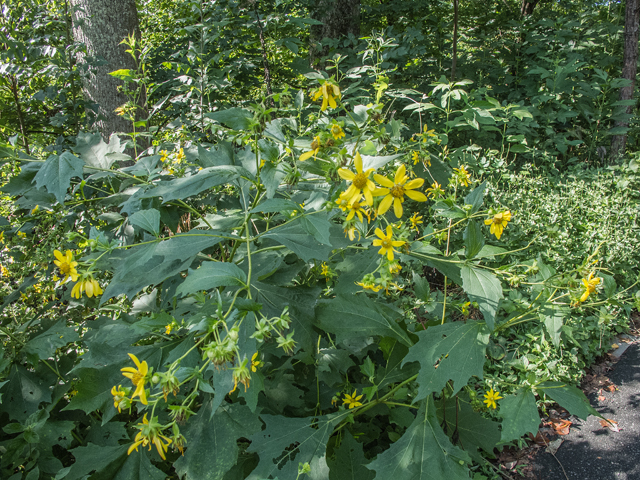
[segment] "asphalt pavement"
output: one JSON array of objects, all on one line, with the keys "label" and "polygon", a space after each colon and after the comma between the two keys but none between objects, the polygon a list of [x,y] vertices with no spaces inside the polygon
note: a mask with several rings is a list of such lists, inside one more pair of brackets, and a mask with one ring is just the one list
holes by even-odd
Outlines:
[{"label": "asphalt pavement", "polygon": [[570,434],[560,437],[564,440],[555,453],[555,457],[546,451],[537,456],[534,471],[537,477],[543,480],[640,480],[640,345],[636,343],[629,346],[607,376],[617,387],[617,391],[591,395],[589,399],[596,410],[606,418],[617,422],[618,432],[602,426],[598,417],[592,416],[585,421],[572,417]]}]

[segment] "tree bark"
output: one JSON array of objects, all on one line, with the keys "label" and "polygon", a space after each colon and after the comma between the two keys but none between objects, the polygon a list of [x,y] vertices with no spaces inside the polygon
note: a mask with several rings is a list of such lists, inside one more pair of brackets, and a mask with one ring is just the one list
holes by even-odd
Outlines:
[{"label": "tree bark", "polygon": [[[89,68],[89,74],[83,78],[83,91],[88,100],[98,105],[98,115],[93,124],[107,142],[111,135],[117,132],[130,133],[132,129],[131,122],[116,114],[115,109],[127,102],[128,98],[117,87],[123,84],[108,73],[120,69],[136,69],[135,61],[126,51],[127,47],[120,44],[125,37],[132,34],[140,38],[139,25],[135,0],[71,0],[73,21],[73,32],[75,40],[86,46],[86,55],[82,53],[78,55],[77,62]],[[88,57],[99,60],[102,64],[93,67]]]},{"label": "tree bark", "polygon": [[451,78],[451,82],[455,81],[456,68],[457,64],[457,53],[458,31],[458,26],[459,0],[453,0],[454,12],[454,25],[453,36],[452,55]]},{"label": "tree bark", "polygon": [[320,43],[324,38],[337,39],[353,34],[357,39],[360,34],[360,10],[361,0],[317,0],[311,10],[311,14],[312,18],[323,23],[323,25],[315,25],[311,27],[310,61],[312,66],[317,65],[320,58],[328,53],[328,47],[320,47]]},{"label": "tree bark", "polygon": [[[621,101],[634,99],[634,94],[635,82],[637,73],[640,14],[640,0],[627,0],[626,5],[624,35],[624,47],[622,77],[630,81],[629,85],[621,88],[619,98]],[[614,161],[625,153],[627,134],[622,135],[616,135],[612,137],[610,161]],[[623,111],[627,116],[631,115],[636,105],[635,104],[626,106]],[[626,120],[616,122],[615,127],[628,127],[630,123]]]},{"label": "tree bark", "polygon": [[525,0],[522,0],[521,9],[521,15],[523,16],[527,16],[532,14],[535,8],[538,3],[538,0],[529,1]]}]

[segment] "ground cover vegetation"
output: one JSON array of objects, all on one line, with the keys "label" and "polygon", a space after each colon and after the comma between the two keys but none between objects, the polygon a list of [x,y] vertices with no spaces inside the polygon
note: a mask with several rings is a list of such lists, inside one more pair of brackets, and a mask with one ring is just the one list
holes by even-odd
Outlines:
[{"label": "ground cover vegetation", "polygon": [[[609,349],[613,336],[626,330],[629,315],[638,305],[638,191],[637,118],[626,110],[633,102],[620,99],[625,4],[614,2],[484,2],[358,1],[357,34],[321,38],[313,29],[327,24],[332,2],[140,1],[136,7],[142,34],[120,39],[136,67],[112,69],[128,100],[116,110],[132,127],[116,136],[94,130],[97,108],[81,89],[101,61],[73,39],[78,2],[12,0],[4,3],[0,132],[2,171],[0,279],[0,477],[11,479],[388,479],[501,479],[491,460],[502,447],[522,445],[524,435],[537,432],[541,414],[555,402],[581,418],[596,413],[576,386],[585,368]],[[612,156],[610,147],[614,135],[626,135],[626,155]]]}]

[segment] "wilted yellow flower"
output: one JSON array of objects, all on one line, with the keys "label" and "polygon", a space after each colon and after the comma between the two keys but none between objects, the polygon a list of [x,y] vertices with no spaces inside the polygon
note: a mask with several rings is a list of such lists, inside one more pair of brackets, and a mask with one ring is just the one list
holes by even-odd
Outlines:
[{"label": "wilted yellow flower", "polygon": [[313,98],[314,101],[321,97],[323,98],[321,109],[322,111],[326,110],[329,105],[332,108],[336,108],[337,106],[335,99],[341,99],[341,94],[340,89],[338,85],[325,81],[325,83],[318,88],[315,92]]},{"label": "wilted yellow flower", "polygon": [[69,277],[73,281],[77,281],[79,275],[75,268],[78,264],[78,262],[74,261],[73,256],[71,250],[67,250],[64,255],[58,250],[54,250],[54,255],[56,259],[53,263],[59,268],[61,273],[64,277],[63,281],[66,281]]},{"label": "wilted yellow flower", "polygon": [[495,235],[498,240],[501,237],[503,230],[511,219],[512,215],[510,211],[505,211],[496,214],[491,218],[485,220],[485,225],[491,225],[490,229],[490,233]]},{"label": "wilted yellow flower", "polygon": [[228,393],[233,393],[237,388],[238,382],[244,385],[245,393],[250,384],[250,379],[251,377],[248,365],[249,360],[245,357],[240,363],[240,364],[233,368],[232,371],[233,372],[234,388]]},{"label": "wilted yellow flower", "polygon": [[315,157],[319,151],[321,147],[321,141],[319,136],[315,136],[311,144],[311,151],[303,153],[300,157],[299,159],[300,161],[304,161],[308,159],[308,158]]},{"label": "wilted yellow flower", "polygon": [[153,417],[151,424],[147,419],[147,414],[145,413],[142,424],[138,424],[140,431],[136,436],[133,444],[129,448],[127,453],[130,454],[133,450],[137,451],[139,445],[148,446],[151,451],[151,444],[155,445],[158,452],[162,459],[166,461],[165,453],[171,443],[171,439],[161,434],[161,425],[156,421],[157,417]]},{"label": "wilted yellow flower", "polygon": [[456,181],[461,184],[465,186],[469,186],[470,180],[470,173],[466,170],[465,165],[461,165],[458,169],[454,168],[453,170],[456,174]]},{"label": "wilted yellow flower", "polygon": [[362,159],[359,153],[356,153],[354,159],[355,173],[345,168],[340,168],[338,171],[339,176],[345,180],[351,181],[351,184],[347,190],[340,195],[343,198],[347,199],[350,203],[354,203],[355,201],[360,199],[360,194],[363,194],[365,198],[365,204],[371,206],[373,203],[372,193],[375,189],[375,185],[369,177],[374,171],[373,167],[363,172],[363,164]]},{"label": "wilted yellow flower", "polygon": [[135,355],[128,353],[129,357],[134,361],[136,368],[130,367],[121,368],[122,375],[130,379],[133,384],[136,388],[132,397],[133,400],[136,396],[140,397],[141,403],[145,405],[148,404],[146,396],[145,385],[149,371],[147,361],[140,362]]},{"label": "wilted yellow flower", "polygon": [[111,392],[111,393],[114,398],[114,407],[118,409],[118,412],[121,412],[121,402],[126,398],[127,394],[125,390],[123,389],[121,385],[118,385],[118,387],[114,386],[112,387]]},{"label": "wilted yellow flower", "polygon": [[0,233],[0,243],[4,243],[4,231],[3,231],[1,232]]},{"label": "wilted yellow flower", "polygon": [[393,248],[402,246],[406,242],[397,240],[393,240],[392,236],[393,234],[391,225],[388,225],[386,229],[386,235],[380,228],[376,228],[375,233],[379,238],[373,240],[373,246],[379,246],[381,247],[378,253],[382,255],[386,254],[389,261],[392,261],[394,258]]},{"label": "wilted yellow flower", "polygon": [[352,241],[356,240],[355,239],[355,235],[357,232],[358,236],[358,240],[360,240],[361,236],[360,232],[353,226],[344,229],[345,237],[347,237]]},{"label": "wilted yellow flower", "polygon": [[427,197],[433,197],[434,199],[437,197],[444,196],[445,193],[440,184],[436,181],[431,185],[431,187],[426,189]]},{"label": "wilted yellow flower", "polygon": [[331,127],[331,133],[333,137],[337,140],[343,137],[345,137],[345,134],[340,125],[334,123]]},{"label": "wilted yellow flower", "polygon": [[388,211],[393,203],[394,211],[397,218],[402,218],[403,210],[404,195],[418,202],[423,202],[427,201],[427,197],[423,193],[413,190],[422,186],[425,179],[419,178],[409,181],[409,177],[406,174],[406,168],[403,164],[397,170],[393,181],[384,176],[378,174],[374,174],[374,180],[384,187],[373,191],[373,196],[384,196],[378,208],[377,214],[382,215]]},{"label": "wilted yellow flower", "polygon": [[89,298],[100,295],[104,292],[103,291],[98,282],[90,274],[79,280],[74,286],[71,293],[71,296],[77,299],[81,298],[83,292],[85,292]]},{"label": "wilted yellow flower", "polygon": [[371,290],[374,292],[378,292],[383,287],[380,285],[378,285],[372,282],[367,282],[363,280],[362,282],[356,282],[356,284],[367,290]]},{"label": "wilted yellow flower", "polygon": [[582,279],[583,285],[585,287],[585,291],[580,298],[580,302],[584,302],[588,299],[589,295],[596,292],[596,288],[600,282],[599,276],[594,278],[594,274],[595,273],[591,272],[587,279]]},{"label": "wilted yellow flower", "polygon": [[324,261],[321,266],[321,275],[328,277],[329,275],[329,268],[328,266]]},{"label": "wilted yellow flower", "polygon": [[364,405],[359,401],[363,396],[363,394],[356,396],[357,394],[357,390],[354,390],[353,394],[349,395],[350,394],[345,394],[345,398],[343,400],[343,404],[348,406],[349,410],[350,409]]},{"label": "wilted yellow flower", "polygon": [[423,223],[422,219],[423,217],[422,216],[418,216],[418,212],[414,212],[413,216],[409,218],[409,220],[411,224],[411,228],[415,230],[417,233],[419,230],[418,225]]},{"label": "wilted yellow flower", "polygon": [[487,408],[491,408],[496,409],[497,407],[496,401],[503,398],[498,394],[500,393],[491,389],[484,395],[485,400],[483,402],[487,404]]}]

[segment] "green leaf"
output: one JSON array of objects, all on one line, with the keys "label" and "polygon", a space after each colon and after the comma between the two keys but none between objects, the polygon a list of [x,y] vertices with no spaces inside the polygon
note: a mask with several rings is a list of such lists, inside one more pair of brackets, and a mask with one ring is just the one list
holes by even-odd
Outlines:
[{"label": "green leaf", "polygon": [[465,205],[472,205],[472,210],[468,213],[471,215],[475,213],[479,210],[483,203],[483,196],[486,185],[486,181],[485,181],[477,187],[464,198]]},{"label": "green leaf", "polygon": [[226,110],[206,113],[205,117],[209,118],[227,126],[234,130],[246,130],[251,126],[254,114],[248,110],[240,108],[231,108]]},{"label": "green leaf", "polygon": [[431,294],[430,286],[428,281],[423,277],[419,275],[414,272],[412,275],[412,279],[414,284],[414,293],[416,298],[426,302],[430,298]]},{"label": "green leaf", "polygon": [[271,476],[286,479],[295,479],[297,475],[298,464],[301,463],[317,461],[325,456],[326,444],[335,426],[340,418],[322,417],[290,418],[279,415],[261,415],[261,420],[267,425],[264,430],[251,436],[251,444],[246,451],[258,453],[260,457],[260,461],[247,480],[267,479]]},{"label": "green leaf", "polygon": [[617,287],[615,279],[611,276],[606,274],[601,274],[603,281],[603,287],[604,293],[607,299],[612,297],[616,292]]},{"label": "green leaf", "polygon": [[67,327],[65,318],[44,332],[31,339],[24,347],[26,352],[36,355],[43,360],[48,358],[58,349],[72,342],[75,342],[80,338],[74,327]]},{"label": "green leaf", "polygon": [[496,422],[484,417],[481,413],[474,411],[467,398],[463,399],[456,397],[446,399],[446,415],[444,415],[443,409],[439,407],[438,414],[438,418],[441,426],[446,419],[446,432],[450,437],[457,432],[460,443],[475,461],[482,463],[484,459],[478,451],[479,447],[492,456],[494,448],[500,440],[500,423]]},{"label": "green leaf", "polygon": [[272,198],[274,199],[269,199],[261,203],[250,211],[250,213],[254,213],[259,212],[268,213],[288,211],[302,211],[302,208],[296,203],[290,200],[279,198]]},{"label": "green leaf", "polygon": [[468,480],[469,476],[467,464],[472,462],[467,453],[451,444],[439,424],[433,399],[430,395],[427,401],[423,402],[414,421],[401,438],[372,462],[366,467],[376,472],[376,479],[411,480]]},{"label": "green leaf", "polygon": [[246,274],[236,264],[225,262],[206,262],[199,268],[195,270],[190,270],[186,279],[178,288],[176,293],[180,295],[187,295],[191,293],[204,290],[208,290],[222,286],[245,286],[247,279]]},{"label": "green leaf", "polygon": [[135,246],[128,250],[115,252],[108,259],[114,270],[114,276],[101,298],[101,303],[106,302],[109,298],[124,294],[131,298],[145,286],[158,284],[168,278],[187,269],[197,254],[203,250],[219,243],[222,239],[206,231],[197,230],[197,233],[189,233],[172,236],[168,239],[143,245]]},{"label": "green leaf", "polygon": [[366,170],[370,168],[379,169],[387,164],[392,161],[402,156],[401,154],[394,154],[396,155],[378,156],[361,155],[363,166],[363,170]]},{"label": "green leaf", "polygon": [[561,406],[569,411],[573,415],[575,415],[582,419],[586,420],[589,415],[594,415],[602,418],[601,414],[599,413],[590,405],[589,401],[582,391],[576,387],[562,382],[547,381],[536,386],[537,389],[542,391]]},{"label": "green leaf", "polygon": [[160,220],[160,212],[155,209],[150,209],[146,210],[138,210],[129,217],[129,222],[134,225],[138,226],[157,237],[159,236]]},{"label": "green leaf", "polygon": [[290,223],[273,229],[264,234],[261,238],[268,238],[273,240],[280,244],[284,245],[306,262],[315,259],[326,261],[333,248],[329,245],[324,245],[319,242],[311,235],[306,230],[302,225],[300,219],[296,219]]},{"label": "green leaf", "polygon": [[502,427],[501,442],[507,442],[522,437],[524,434],[529,433],[537,434],[540,419],[536,405],[535,397],[530,388],[520,389],[515,395],[507,396],[499,401],[499,415],[503,418]]},{"label": "green leaf", "polygon": [[222,165],[203,169],[195,174],[187,177],[179,178],[161,183],[144,193],[140,198],[162,197],[164,203],[177,199],[184,199],[198,194],[215,186],[229,183],[242,176],[250,176],[250,174],[246,169],[236,166]]},{"label": "green leaf", "polygon": [[324,211],[311,215],[307,215],[300,217],[300,223],[307,233],[311,235],[320,243],[324,245],[331,245],[330,240],[330,229],[332,225],[328,219],[328,212]]},{"label": "green leaf", "polygon": [[126,143],[121,142],[117,135],[112,135],[109,144],[106,144],[99,133],[93,134],[84,132],[80,132],[76,138],[76,146],[72,148],[88,166],[104,169],[109,169],[116,159],[111,155],[116,154],[121,154],[126,149]]},{"label": "green leaf", "polygon": [[10,418],[24,424],[25,420],[33,413],[37,411],[38,407],[41,402],[51,402],[51,391],[47,382],[35,373],[29,371],[23,367],[18,365],[12,365],[8,378],[9,382],[3,388],[3,401],[0,405],[0,412],[6,412]]},{"label": "green leaf", "polygon": [[552,305],[545,305],[540,311],[540,318],[544,323],[547,330],[555,347],[559,348],[563,323],[563,319],[569,314],[569,309]]},{"label": "green leaf", "polygon": [[336,294],[343,295],[351,294],[363,289],[355,283],[361,281],[365,274],[375,271],[379,264],[380,256],[375,249],[369,249],[348,255],[344,260],[335,266],[335,270],[340,272],[335,289]]},{"label": "green leaf", "polygon": [[187,480],[222,480],[226,472],[232,468],[236,462],[239,449],[237,440],[242,437],[247,438],[261,429],[261,424],[258,419],[257,415],[252,414],[247,406],[236,404],[230,405],[226,404],[217,409],[215,413],[211,419],[212,401],[208,401],[188,423],[182,431],[187,441],[185,454],[176,461],[174,465],[178,475]]},{"label": "green leaf", "polygon": [[270,162],[266,162],[260,173],[260,177],[266,189],[266,197],[269,199],[273,198],[281,182],[285,178],[286,174],[281,165],[277,165]]},{"label": "green leaf", "polygon": [[[163,472],[152,465],[148,457],[150,455],[145,448],[139,447],[138,452],[133,452],[127,456],[128,445],[110,446],[100,446],[90,443],[86,446],[81,446],[70,451],[76,460],[63,480],[79,480],[94,472],[90,477],[93,480],[163,480],[167,477]],[[153,454],[157,457],[157,453]]]},{"label": "green leaf", "polygon": [[388,336],[398,339],[406,345],[412,345],[407,334],[390,314],[388,310],[386,311],[378,304],[364,295],[357,295],[348,297],[339,296],[333,299],[319,301],[315,311],[317,325],[324,330],[337,335],[337,342],[356,336],[369,336],[373,335]]},{"label": "green leaf", "polygon": [[492,273],[486,270],[466,265],[461,268],[462,286],[472,302],[477,302],[489,329],[493,330],[494,326],[495,317],[500,299],[504,297],[501,284],[498,278]]},{"label": "green leaf", "polygon": [[45,162],[35,176],[34,180],[37,188],[45,187],[48,192],[54,195],[59,203],[63,203],[72,177],[78,177],[82,179],[83,173],[84,162],[67,150],[59,156],[55,155],[51,155]]},{"label": "green leaf", "polygon": [[112,76],[121,80],[127,80],[133,78],[132,70],[128,69],[119,69],[117,70],[112,72],[108,72],[108,74]]},{"label": "green leaf", "polygon": [[484,322],[468,321],[467,323],[459,322],[448,323],[432,327],[416,333],[420,340],[411,347],[401,365],[418,360],[421,366],[417,380],[419,385],[419,389],[414,401],[420,400],[435,392],[440,392],[449,380],[453,380],[453,394],[457,393],[474,375],[482,380],[485,352],[489,338],[489,333]]},{"label": "green leaf", "polygon": [[475,220],[470,220],[463,234],[463,238],[465,243],[465,254],[467,259],[472,259],[480,252],[484,245],[484,237],[481,228]]},{"label": "green leaf", "polygon": [[355,440],[347,428],[345,429],[342,441],[340,445],[335,452],[335,460],[327,460],[330,468],[329,480],[372,480],[376,474],[364,466],[370,462],[364,455],[363,445]]}]

